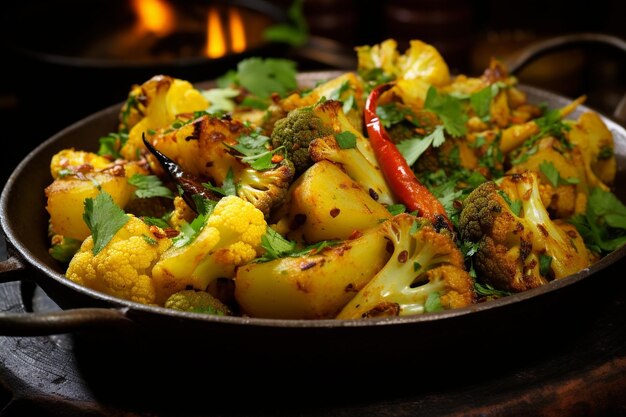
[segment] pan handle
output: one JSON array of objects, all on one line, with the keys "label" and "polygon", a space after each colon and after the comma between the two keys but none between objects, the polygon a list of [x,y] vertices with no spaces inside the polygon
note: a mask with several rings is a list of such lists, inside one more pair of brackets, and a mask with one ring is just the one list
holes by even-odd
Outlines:
[{"label": "pan handle", "polygon": [[133,321],[127,317],[127,308],[118,309],[108,308],[78,308],[80,309],[65,310],[56,312],[36,313],[16,313],[0,312],[0,336],[37,336],[67,333],[78,331],[112,329],[116,330],[133,325]]},{"label": "pan handle", "polygon": [[[508,60],[507,66],[512,74],[516,74],[529,64],[541,57],[550,53],[574,47],[583,46],[590,47],[600,45],[611,46],[626,53],[626,40],[611,35],[599,33],[575,33],[556,37],[534,43],[527,47],[522,49],[520,54]],[[613,117],[626,125],[626,92],[613,112]]]},{"label": "pan handle", "polygon": [[[135,323],[127,316],[128,308],[79,308],[70,310],[36,313],[0,311],[0,336],[38,336],[68,333],[76,331],[112,329],[119,330]],[[6,244],[7,259],[0,260],[0,283],[7,285],[12,282],[25,279],[24,271],[29,270],[28,265],[23,258],[11,245]],[[19,309],[21,303],[13,300],[4,305],[0,301],[0,307],[12,309],[12,305],[20,305],[15,309]]]},{"label": "pan handle", "polygon": [[27,269],[27,265],[22,256],[18,253],[9,245],[7,245],[7,258],[0,261],[0,283],[6,283],[21,280],[23,277],[23,272]]}]

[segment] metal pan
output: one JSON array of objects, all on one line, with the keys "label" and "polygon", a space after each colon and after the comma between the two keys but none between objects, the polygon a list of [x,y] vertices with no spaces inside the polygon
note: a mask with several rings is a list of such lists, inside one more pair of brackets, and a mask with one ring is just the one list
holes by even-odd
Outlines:
[{"label": "metal pan", "polygon": [[[46,233],[48,218],[43,190],[50,182],[49,163],[54,154],[67,147],[96,151],[97,138],[115,129],[120,105],[114,105],[80,121],[63,130],[34,149],[17,167],[6,184],[0,200],[1,225],[7,239],[9,258],[0,263],[0,281],[33,280],[64,310],[59,312],[22,314],[0,313],[0,335],[36,335],[91,331],[149,335],[158,333],[162,337],[184,340],[227,340],[228,349],[253,345],[257,350],[267,352],[285,352],[286,341],[291,351],[355,355],[355,346],[362,355],[374,351],[391,355],[399,349],[417,354],[436,351],[441,353],[453,342],[463,340],[483,343],[495,339],[502,340],[542,328],[558,325],[559,320],[579,310],[580,297],[593,290],[603,271],[625,257],[626,247],[618,249],[587,269],[535,289],[496,300],[460,309],[414,316],[364,320],[292,320],[213,316],[178,311],[126,301],[77,285],[64,277],[64,267],[48,255],[49,240]],[[617,195],[626,200],[626,129],[609,117],[601,116],[615,138],[615,152],[618,164]],[[522,86],[532,103],[546,103],[551,107],[561,107],[572,100],[553,93],[528,86]],[[337,72],[316,72],[299,75],[301,85],[312,85],[318,80],[335,76]],[[575,118],[589,108],[581,106],[571,117]]]}]

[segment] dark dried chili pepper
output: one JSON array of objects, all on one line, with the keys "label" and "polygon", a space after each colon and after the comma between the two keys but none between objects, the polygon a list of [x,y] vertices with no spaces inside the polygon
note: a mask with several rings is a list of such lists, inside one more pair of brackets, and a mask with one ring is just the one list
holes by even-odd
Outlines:
[{"label": "dark dried chili pepper", "polygon": [[158,150],[142,135],[143,141],[146,147],[159,163],[170,178],[182,191],[182,197],[188,206],[197,213],[199,213],[198,209],[192,196],[198,194],[210,200],[217,201],[221,197],[202,185],[202,180],[198,177],[185,172],[178,164]]}]

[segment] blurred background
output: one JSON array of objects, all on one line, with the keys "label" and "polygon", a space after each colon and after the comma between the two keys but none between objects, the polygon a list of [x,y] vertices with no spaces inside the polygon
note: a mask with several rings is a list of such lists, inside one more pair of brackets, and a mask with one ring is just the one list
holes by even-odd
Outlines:
[{"label": "blurred background", "polygon": [[[34,147],[64,127],[91,113],[124,100],[132,84],[141,83],[157,73],[163,73],[196,82],[212,79],[235,67],[237,62],[247,56],[273,56],[294,59],[302,71],[333,68],[352,69],[356,63],[353,46],[378,43],[387,38],[396,38],[402,51],[411,39],[420,39],[436,46],[454,73],[481,74],[492,56],[509,60],[528,44],[554,36],[577,32],[598,32],[626,38],[626,2],[615,0],[597,0],[581,8],[568,1],[549,1],[530,0],[516,4],[502,1],[426,0],[383,0],[365,3],[354,0],[256,0],[223,2],[203,0],[92,0],[88,2],[73,0],[3,2],[3,11],[0,19],[3,74],[0,83],[0,112],[6,147],[1,160],[0,185],[4,183],[15,166]],[[536,61],[519,74],[521,81],[573,97],[584,93],[589,96],[588,104],[607,114],[612,112],[625,90],[626,55],[612,48],[594,47],[561,51]],[[266,29],[277,26],[289,27],[272,39],[266,38]]]}]

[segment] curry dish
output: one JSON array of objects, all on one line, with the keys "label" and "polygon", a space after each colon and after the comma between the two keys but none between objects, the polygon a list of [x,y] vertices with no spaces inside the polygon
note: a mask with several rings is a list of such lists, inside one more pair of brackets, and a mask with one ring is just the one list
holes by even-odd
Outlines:
[{"label": "curry dish", "polygon": [[616,174],[613,137],[600,116],[592,111],[575,112],[586,97],[577,98],[563,108],[548,108],[542,103],[532,103],[502,62],[494,59],[480,76],[452,75],[437,49],[416,39],[404,53],[392,38],[379,44],[357,47],[358,67],[306,89],[298,85],[296,64],[286,59],[249,57],[207,89],[163,74],[132,87],[120,111],[117,129],[93,142],[97,152],[65,148],[51,159],[52,180],[46,190],[51,256],[67,266],[65,277],[79,284],[129,301],[206,314],[295,319],[352,319],[419,314],[464,307],[548,284],[584,269],[626,242],[626,208],[611,191]]}]

